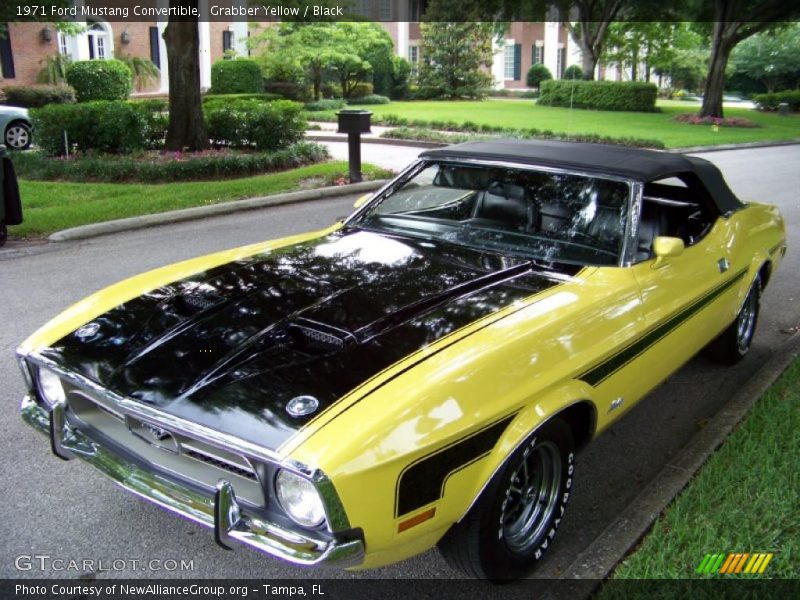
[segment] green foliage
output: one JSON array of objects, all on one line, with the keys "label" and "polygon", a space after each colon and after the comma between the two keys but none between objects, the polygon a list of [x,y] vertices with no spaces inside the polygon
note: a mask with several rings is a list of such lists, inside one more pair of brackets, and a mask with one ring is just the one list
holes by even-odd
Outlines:
[{"label": "green foliage", "polygon": [[206,110],[204,115],[209,136],[215,145],[243,148],[254,146],[259,151],[263,152],[283,149],[296,143],[303,139],[306,123],[302,113],[302,105],[288,100],[280,100],[264,103],[242,102]]},{"label": "green foliage", "polygon": [[550,80],[542,83],[538,105],[555,106],[612,111],[627,111],[652,112],[656,110],[655,103],[657,96],[657,88],[654,84],[639,82],[583,81]]},{"label": "green foliage", "polygon": [[9,86],[2,89],[6,99],[5,103],[9,105],[27,108],[35,108],[54,103],[58,104],[75,103],[75,92],[70,86],[32,86],[20,85],[18,86]]},{"label": "green foliage", "polygon": [[572,65],[567,67],[563,75],[562,79],[569,80],[575,80],[582,79],[583,75],[583,72],[581,67],[577,65]]},{"label": "green foliage", "polygon": [[781,28],[776,31],[759,33],[740,43],[732,53],[731,62],[734,74],[740,74],[761,82],[769,93],[782,88],[794,88],[800,81],[800,24],[795,23]]},{"label": "green foliage", "polygon": [[145,142],[145,148],[151,149],[155,149],[163,147],[168,127],[169,119],[167,101],[160,99],[147,99],[143,100],[129,101],[129,103],[140,115],[142,120],[143,134]]},{"label": "green foliage", "polygon": [[25,153],[25,157],[14,160],[18,175],[22,178],[30,180],[121,183],[135,181],[146,183],[159,183],[198,180],[213,180],[246,176],[297,167],[322,161],[328,158],[327,148],[316,144],[304,142],[283,150],[266,153],[236,152],[214,150],[191,154],[166,152],[157,154],[150,153],[130,156],[94,155],[79,155],[68,160],[52,159],[35,152]]},{"label": "green foliage", "polygon": [[308,101],[312,96],[312,92],[309,86],[303,83],[299,83],[279,81],[266,81],[264,88],[266,93],[285,99],[302,102]]},{"label": "green foliage", "polygon": [[[495,26],[490,22],[454,22],[438,21],[421,23],[421,62],[419,68],[419,95],[424,98],[480,98],[485,96],[492,82],[492,76],[483,70],[490,68],[493,61],[493,53],[492,44]],[[428,10],[433,12],[429,18],[435,18],[438,0],[432,0]]]},{"label": "green foliage", "polygon": [[68,67],[66,73],[67,82],[75,89],[76,98],[78,102],[86,102],[98,100],[126,100],[130,94],[132,83],[132,74],[130,68],[120,60],[90,60],[73,62]]},{"label": "green foliage", "polygon": [[526,86],[538,89],[543,81],[552,79],[552,75],[549,69],[543,64],[533,64],[529,69],[526,76]]},{"label": "green foliage", "polygon": [[345,100],[341,99],[322,99],[322,100],[306,103],[304,106],[304,110],[311,112],[315,112],[337,110],[344,108],[347,104]]},{"label": "green foliage", "polygon": [[791,112],[800,112],[800,90],[788,90],[786,91],[755,95],[753,99],[760,110],[771,111],[776,111],[781,103],[787,103]]},{"label": "green foliage", "polygon": [[37,74],[37,83],[49,85],[66,85],[66,72],[71,60],[68,56],[63,55],[61,53],[45,57],[45,65],[41,71]]},{"label": "green foliage", "polygon": [[410,95],[410,82],[412,71],[412,64],[403,57],[395,56],[392,59],[392,78],[391,76],[392,85],[388,95],[393,99],[407,99]]},{"label": "green foliage", "polygon": [[260,93],[264,91],[264,85],[260,67],[256,61],[242,58],[231,60],[218,60],[211,67],[211,93],[216,94],[247,94]]},{"label": "green foliage", "polygon": [[660,149],[664,148],[664,144],[658,140],[627,137],[616,137],[591,134],[562,134],[553,132],[549,130],[529,129],[496,128],[492,133],[480,133],[470,129],[460,132],[453,133],[439,129],[437,124],[437,129],[400,127],[385,132],[380,136],[386,138],[420,141],[448,144],[462,143],[468,141],[502,139],[535,139],[558,140],[619,145],[623,146]]},{"label": "green foliage", "polygon": [[262,103],[271,101],[281,99],[280,95],[268,93],[259,93],[255,94],[208,94],[204,95],[202,101],[204,110],[224,107],[233,104],[243,102],[251,102]]},{"label": "green foliage", "polygon": [[150,59],[142,57],[127,55],[121,55],[117,58],[126,64],[131,71],[133,84],[136,90],[140,90],[158,81],[160,77],[160,70]]},{"label": "green foliage", "polygon": [[363,97],[373,95],[373,84],[364,82],[359,82],[351,87],[349,95],[343,96],[347,99],[351,99],[355,101]]},{"label": "green foliage", "polygon": [[132,103],[121,101],[95,101],[75,104],[51,104],[31,111],[32,120],[36,134],[37,143],[47,155],[55,156],[65,154],[64,133],[66,131],[70,152],[76,148],[82,152],[94,151],[106,153],[126,153],[144,149],[148,142],[147,122],[144,116],[144,110],[138,108]]},{"label": "green foliage", "polygon": [[388,97],[376,94],[373,94],[365,96],[351,99],[350,104],[367,105],[377,105],[388,104],[392,101]]}]

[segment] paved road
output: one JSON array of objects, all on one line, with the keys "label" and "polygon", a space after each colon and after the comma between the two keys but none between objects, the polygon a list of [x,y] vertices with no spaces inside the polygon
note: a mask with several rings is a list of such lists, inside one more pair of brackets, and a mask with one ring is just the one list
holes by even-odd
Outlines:
[{"label": "paved road", "polygon": [[[111,561],[115,559],[193,559],[192,573],[140,571],[100,575],[231,577],[316,577],[320,573],[287,566],[244,550],[229,553],[215,546],[209,531],[174,517],[123,492],[78,460],[66,464],[50,456],[45,440],[22,424],[15,412],[24,389],[12,356],[15,346],[45,320],[89,292],[146,269],[210,251],[324,226],[348,211],[352,198],[339,199],[246,213],[96,239],[5,259],[0,255],[0,367],[0,401],[7,417],[0,422],[0,449],[3,459],[0,577],[57,575],[75,576],[79,573],[15,569],[15,557],[34,554],[67,559]],[[552,574],[564,569],[620,512],[663,466],[769,356],[772,348],[786,336],[785,331],[800,325],[800,251],[800,204],[797,193],[800,186],[800,146],[712,153],[705,155],[720,165],[737,193],[744,199],[760,199],[780,204],[790,225],[790,249],[784,266],[764,295],[762,316],[752,355],[735,369],[718,368],[700,357],[689,363],[579,457],[577,484],[569,512],[542,572]],[[365,574],[323,573],[331,577],[445,578],[456,576],[434,551],[401,564]],[[381,145],[363,153],[371,161],[397,161],[402,150]]]}]

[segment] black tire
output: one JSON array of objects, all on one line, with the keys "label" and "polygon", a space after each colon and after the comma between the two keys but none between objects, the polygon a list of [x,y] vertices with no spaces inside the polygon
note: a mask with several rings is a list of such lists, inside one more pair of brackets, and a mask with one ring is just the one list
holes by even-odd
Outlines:
[{"label": "black tire", "polygon": [[31,133],[31,129],[29,125],[22,121],[12,121],[6,128],[4,135],[4,142],[7,147],[14,150],[24,150],[30,147],[32,138]]},{"label": "black tire", "polygon": [[5,222],[0,222],[0,247],[4,246],[7,240],[8,234],[7,227]]},{"label": "black tire", "polygon": [[493,478],[469,513],[449,530],[439,543],[439,549],[450,566],[472,577],[502,582],[521,578],[532,569],[550,547],[566,508],[571,492],[574,469],[574,442],[570,427],[563,421],[555,417],[543,425],[509,457]]},{"label": "black tire", "polygon": [[757,323],[759,311],[761,290],[761,276],[756,275],[745,299],[735,320],[716,338],[706,348],[706,355],[718,363],[732,365],[740,361],[749,352]]}]

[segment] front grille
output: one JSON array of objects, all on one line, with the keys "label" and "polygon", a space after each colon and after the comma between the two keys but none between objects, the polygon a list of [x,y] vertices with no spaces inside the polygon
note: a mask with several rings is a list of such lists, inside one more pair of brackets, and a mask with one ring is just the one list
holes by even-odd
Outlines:
[{"label": "front grille", "polygon": [[181,448],[181,454],[192,458],[247,479],[254,481],[258,480],[255,472],[251,469],[234,464],[220,459],[209,454],[204,453],[188,447],[184,444]]}]

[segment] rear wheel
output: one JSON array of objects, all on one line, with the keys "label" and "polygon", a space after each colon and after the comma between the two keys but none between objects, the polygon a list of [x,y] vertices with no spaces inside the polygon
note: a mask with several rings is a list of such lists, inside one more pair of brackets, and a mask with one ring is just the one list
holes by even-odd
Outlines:
[{"label": "rear wheel", "polygon": [[713,359],[723,364],[732,365],[741,360],[749,352],[757,323],[760,303],[761,285],[761,278],[758,274],[754,279],[735,321],[707,347],[707,354]]},{"label": "rear wheel", "polygon": [[574,469],[574,444],[570,428],[558,418],[547,422],[510,456],[490,482],[473,508],[463,520],[452,527],[440,542],[439,547],[448,564],[470,576],[498,581],[517,579],[525,575],[543,556],[552,543],[569,499]]}]

